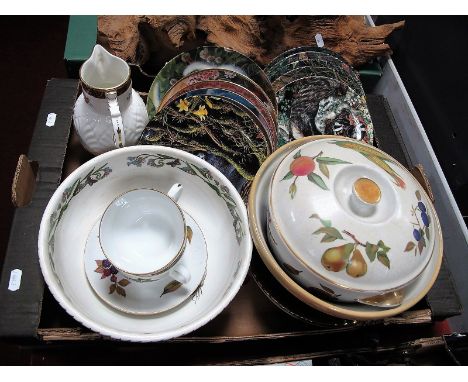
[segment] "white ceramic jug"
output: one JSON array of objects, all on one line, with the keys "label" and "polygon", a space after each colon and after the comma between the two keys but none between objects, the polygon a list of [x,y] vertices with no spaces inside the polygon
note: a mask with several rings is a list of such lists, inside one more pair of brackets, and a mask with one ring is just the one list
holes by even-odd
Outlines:
[{"label": "white ceramic jug", "polygon": [[123,60],[109,53],[101,45],[96,45],[91,56],[80,68],[80,74],[81,86],[83,91],[75,103],[73,117],[75,129],[85,149],[96,155],[113,149],[136,144],[143,129],[148,124],[148,117],[145,105],[138,93],[132,89],[132,85],[129,65]]}]

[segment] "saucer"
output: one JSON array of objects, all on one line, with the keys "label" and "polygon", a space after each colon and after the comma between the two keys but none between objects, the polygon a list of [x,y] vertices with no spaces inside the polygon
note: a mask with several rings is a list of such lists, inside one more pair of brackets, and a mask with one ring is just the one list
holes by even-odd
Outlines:
[{"label": "saucer", "polygon": [[433,254],[427,266],[418,278],[404,290],[404,296],[400,306],[389,309],[384,309],[372,306],[353,303],[346,303],[326,300],[320,297],[316,291],[308,291],[295,282],[279,265],[269,248],[266,230],[267,209],[269,184],[274,171],[283,158],[290,152],[306,142],[321,139],[331,138],[325,135],[304,138],[289,143],[276,150],[264,163],[259,170],[252,185],[248,205],[248,213],[251,232],[254,243],[261,258],[266,266],[273,276],[284,288],[301,301],[313,308],[336,317],[352,320],[375,320],[393,316],[401,313],[409,309],[422,299],[430,290],[436,279],[441,266],[443,254],[441,243],[436,241]]},{"label": "saucer", "polygon": [[188,232],[186,248],[180,262],[191,271],[191,279],[186,285],[166,277],[160,280],[148,282],[137,282],[126,278],[107,260],[102,251],[99,242],[99,219],[93,226],[87,240],[84,253],[85,271],[89,283],[99,297],[105,302],[114,308],[123,312],[138,315],[148,315],[162,313],[178,306],[198,291],[205,278],[208,254],[204,237],[200,228],[194,220],[188,213],[184,212]]}]

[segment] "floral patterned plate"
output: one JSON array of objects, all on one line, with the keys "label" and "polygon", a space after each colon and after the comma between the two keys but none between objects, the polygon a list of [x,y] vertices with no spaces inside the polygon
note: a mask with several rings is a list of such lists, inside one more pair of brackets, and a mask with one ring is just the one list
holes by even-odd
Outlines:
[{"label": "floral patterned plate", "polygon": [[276,99],[269,80],[261,68],[251,59],[233,50],[227,48],[212,46],[203,46],[190,51],[182,53],[170,60],[161,70],[156,76],[149,91],[147,102],[147,109],[150,120],[155,115],[161,100],[169,89],[174,84],[188,74],[194,71],[219,67],[237,72],[248,77],[259,85],[267,95],[276,109]]},{"label": "floral patterned plate", "polygon": [[217,68],[215,69],[208,69],[190,73],[175,84],[170,88],[161,101],[158,111],[162,109],[167,104],[169,100],[173,99],[176,94],[180,93],[185,89],[193,85],[204,83],[209,84],[210,81],[217,81],[220,83],[237,85],[240,89],[241,94],[250,94],[256,97],[268,111],[272,118],[276,120],[277,114],[276,105],[273,105],[271,101],[259,85],[247,77],[231,70]]},{"label": "floral patterned plate", "polygon": [[[232,182],[243,198],[247,196],[251,181],[259,167],[271,152],[269,140],[257,119],[245,106],[220,94],[228,95],[229,91],[222,93],[213,89],[208,89],[190,93],[172,102],[153,118],[143,132],[140,140],[141,144],[161,145],[178,148],[196,155],[214,166],[219,170]],[[240,96],[236,95],[239,102],[248,102]],[[206,95],[209,93],[217,95]]]},{"label": "floral patterned plate", "polygon": [[373,124],[367,106],[365,97],[355,93],[351,88],[339,81],[330,78],[313,76],[299,79],[290,83],[276,93],[278,101],[278,147],[292,140],[307,136],[320,134],[339,135],[356,139],[371,144],[373,143]]},{"label": "floral patterned plate", "polygon": [[188,240],[186,249],[181,259],[182,263],[191,273],[191,278],[188,284],[182,284],[175,280],[164,279],[156,281],[139,283],[121,276],[120,272],[105,258],[99,243],[99,220],[93,227],[89,235],[85,248],[84,258],[86,275],[91,286],[99,297],[105,302],[114,308],[126,313],[138,315],[148,315],[161,313],[176,307],[191,297],[196,298],[205,278],[208,255],[205,241],[202,231],[190,215],[184,212],[185,218],[191,234],[187,236]]},{"label": "floral patterned plate", "polygon": [[[277,114],[271,114],[272,111],[265,102],[263,102],[251,92],[247,89],[232,82],[214,80],[212,81],[204,81],[192,84],[172,94],[171,98],[161,103],[161,105],[173,102],[177,99],[195,95],[201,96],[208,95],[220,98],[225,98],[230,100],[244,108],[257,119],[264,134],[268,137],[270,149],[273,152],[277,145]],[[180,105],[185,107],[185,103]]]}]

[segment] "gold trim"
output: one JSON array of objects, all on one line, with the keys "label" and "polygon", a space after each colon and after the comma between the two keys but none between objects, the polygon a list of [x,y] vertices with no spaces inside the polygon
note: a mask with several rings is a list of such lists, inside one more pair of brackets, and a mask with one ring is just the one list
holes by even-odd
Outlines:
[{"label": "gold trim", "polygon": [[379,307],[384,308],[390,308],[399,306],[403,300],[405,295],[404,293],[404,289],[397,289],[397,290],[383,294],[379,295],[356,300],[358,302],[362,304]]},{"label": "gold trim", "polygon": [[[282,233],[280,228],[275,218],[275,210],[272,203],[272,183],[270,183],[268,201],[268,206],[270,213],[270,220],[274,227],[276,232],[283,244],[289,251],[292,256],[298,261],[309,271],[321,279],[344,290],[352,292],[363,292],[375,294],[377,295],[391,292],[397,289],[403,289],[416,280],[424,271],[427,267],[431,259],[433,253],[435,238],[432,244],[431,252],[426,261],[426,263],[418,274],[403,283],[393,287],[385,289],[374,290],[351,287],[340,283],[332,279],[321,273],[310,265],[307,262],[302,256],[293,249],[293,247]],[[301,142],[300,146],[311,141],[322,139],[330,139],[346,140],[354,142],[363,143],[354,139],[327,135],[321,135],[323,136],[306,137],[294,142]],[[278,169],[285,160],[289,153],[287,153],[277,166],[273,174],[272,179],[274,179]],[[381,151],[384,154],[390,158],[395,164],[399,163],[389,155]],[[407,169],[401,166],[398,166],[403,168],[408,174],[412,176]],[[435,213],[435,209],[433,207],[433,215],[437,217]],[[313,138],[303,142],[303,140],[308,138]],[[416,184],[421,184],[415,179],[414,179]],[[442,234],[440,234],[440,238],[442,241]],[[435,231],[436,235],[437,237],[437,231]],[[257,173],[260,173],[260,169]],[[278,149],[275,154],[279,151]]]},{"label": "gold trim", "polygon": [[128,64],[127,65],[128,72],[126,78],[122,82],[115,86],[107,88],[103,88],[92,86],[86,82],[83,78],[82,73],[83,67],[85,63],[83,63],[80,68],[79,72],[79,76],[82,89],[88,94],[96,98],[104,99],[107,92],[115,91],[117,94],[117,96],[121,95],[131,87],[131,70]]},{"label": "gold trim", "polygon": [[[255,208],[255,201],[259,182],[266,170],[270,165],[272,161],[282,154],[299,146],[306,142],[319,139],[329,138],[331,136],[314,136],[312,137],[306,137],[296,141],[291,142],[281,147],[266,160],[258,171],[256,176],[253,181],[247,205],[248,209],[249,225],[253,241],[263,262],[278,282],[297,298],[308,305],[324,313],[340,318],[354,320],[375,320],[393,316],[401,313],[407,310],[413,306],[425,296],[431,288],[437,277],[441,266],[443,255],[443,245],[442,234],[438,218],[431,203],[429,205],[434,214],[434,218],[440,238],[438,255],[437,259],[433,259],[436,263],[432,276],[426,286],[413,298],[398,307],[384,310],[379,309],[374,311],[361,311],[348,307],[326,301],[319,298],[310,293],[297,284],[286,273],[278,264],[270,251],[266,242],[261,233],[261,229],[257,224],[257,218]],[[422,191],[426,194],[425,190]]]},{"label": "gold trim", "polygon": [[[167,271],[175,265],[181,257],[184,252],[186,245],[186,227],[187,225],[185,220],[184,213],[180,206],[171,198],[166,194],[158,190],[150,188],[139,188],[135,189],[129,190],[121,194],[112,200],[106,208],[100,218],[98,234],[99,244],[104,255],[112,264],[116,268],[121,272],[128,275],[132,275],[131,280],[132,277],[143,278],[150,278],[158,275],[163,273]],[[101,227],[103,218],[107,211],[115,201],[124,195],[130,192],[140,190],[148,190],[157,192],[169,198],[176,206],[181,214],[184,225],[183,241],[179,249],[177,254],[172,258],[170,262],[163,266],[163,267],[151,272],[145,273],[138,273],[130,272],[119,267],[113,262],[109,259],[105,252],[101,242]]]}]

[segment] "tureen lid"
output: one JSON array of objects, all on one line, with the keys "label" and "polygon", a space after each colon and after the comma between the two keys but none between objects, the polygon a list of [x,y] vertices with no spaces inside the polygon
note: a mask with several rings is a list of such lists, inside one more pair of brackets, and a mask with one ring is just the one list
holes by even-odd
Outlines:
[{"label": "tureen lid", "polygon": [[288,154],[277,167],[271,183],[269,205],[272,221],[278,233],[294,256],[308,268],[333,283],[349,289],[381,291],[394,289],[410,283],[424,270],[432,254],[436,237],[436,225],[435,211],[426,193],[408,170],[387,154],[369,145],[348,138],[334,137],[308,142]]}]

